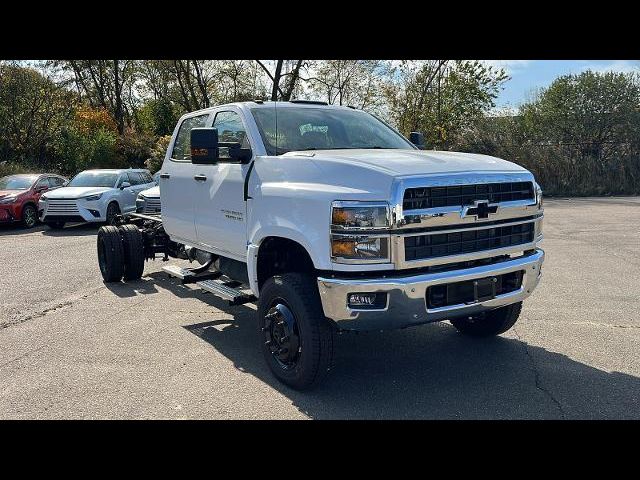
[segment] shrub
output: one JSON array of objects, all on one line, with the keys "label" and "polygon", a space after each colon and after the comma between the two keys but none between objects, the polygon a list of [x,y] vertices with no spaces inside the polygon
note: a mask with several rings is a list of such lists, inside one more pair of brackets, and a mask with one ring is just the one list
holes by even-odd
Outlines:
[{"label": "shrub", "polygon": [[151,152],[151,155],[147,159],[144,164],[146,168],[147,168],[153,173],[157,172],[161,167],[168,147],[171,139],[171,135],[167,135],[159,138],[156,142]]}]

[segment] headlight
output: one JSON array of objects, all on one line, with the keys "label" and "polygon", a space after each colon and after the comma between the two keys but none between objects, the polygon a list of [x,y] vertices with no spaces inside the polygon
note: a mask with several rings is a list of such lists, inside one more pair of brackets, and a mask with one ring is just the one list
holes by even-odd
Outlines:
[{"label": "headlight", "polygon": [[137,213],[141,213],[144,211],[144,207],[146,199],[144,196],[140,195],[139,195],[136,200],[136,211]]},{"label": "headlight", "polygon": [[46,202],[48,201],[48,197],[45,195],[41,195],[40,200],[42,202]]},{"label": "headlight", "polygon": [[13,195],[15,196],[8,196],[1,199],[0,200],[0,204],[5,204],[12,203],[17,199],[17,195]]},{"label": "headlight", "polygon": [[338,263],[386,263],[390,261],[389,250],[390,236],[349,234],[332,234],[331,239],[331,249],[332,259]]},{"label": "headlight", "polygon": [[376,202],[347,202],[337,201],[332,203],[332,228],[339,229],[385,229],[390,227],[389,214],[390,210],[388,204]]},{"label": "headlight", "polygon": [[102,196],[102,192],[101,194],[92,195],[85,197],[83,197],[84,200],[89,201],[95,201],[99,200]]}]

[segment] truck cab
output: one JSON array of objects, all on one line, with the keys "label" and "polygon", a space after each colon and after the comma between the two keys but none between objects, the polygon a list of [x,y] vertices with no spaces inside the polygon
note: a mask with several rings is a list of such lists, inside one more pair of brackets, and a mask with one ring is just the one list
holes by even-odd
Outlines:
[{"label": "truck cab", "polygon": [[[448,319],[461,333],[473,336],[496,335],[508,330],[517,320],[523,300],[531,294],[540,280],[544,253],[541,249],[543,212],[542,191],[529,171],[508,161],[483,155],[420,149],[378,117],[356,109],[313,102],[254,102],[226,104],[184,115],[177,124],[160,171],[161,220],[155,221],[152,247],[146,239],[144,258],[154,258],[155,253],[198,260],[196,275],[213,275],[217,278],[197,282],[199,286],[238,303],[254,300],[258,305],[258,327],[264,339],[261,348],[275,377],[297,389],[315,385],[331,367],[333,335],[338,331],[395,329]],[[149,238],[150,219],[141,217],[136,227],[142,238]],[[122,237],[124,252],[131,234]]]}]

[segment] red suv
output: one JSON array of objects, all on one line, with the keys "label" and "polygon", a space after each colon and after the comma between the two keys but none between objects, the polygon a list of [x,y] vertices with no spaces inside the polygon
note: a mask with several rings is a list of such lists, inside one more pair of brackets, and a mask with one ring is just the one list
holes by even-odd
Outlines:
[{"label": "red suv", "polygon": [[53,174],[18,174],[16,175],[11,175],[0,178],[0,224],[15,222],[21,222],[25,227],[30,228],[34,226],[38,220],[38,213],[37,208],[39,199],[42,193],[55,188],[63,186],[68,180],[61,176]]}]

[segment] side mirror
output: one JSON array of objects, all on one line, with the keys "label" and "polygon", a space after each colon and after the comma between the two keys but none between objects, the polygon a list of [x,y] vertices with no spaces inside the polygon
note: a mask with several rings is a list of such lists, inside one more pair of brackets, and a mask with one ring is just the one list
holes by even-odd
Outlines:
[{"label": "side mirror", "polygon": [[424,135],[420,132],[411,132],[409,138],[410,142],[420,149],[422,150],[426,149],[426,147],[424,139]]},{"label": "side mirror", "polygon": [[190,133],[191,147],[191,160],[193,164],[213,164],[217,163],[219,155],[219,151],[218,132],[217,128],[193,128]]},{"label": "side mirror", "polygon": [[120,189],[121,190],[122,190],[131,186],[130,182],[126,181],[125,181],[121,184]]},{"label": "side mirror", "polygon": [[41,193],[46,191],[50,189],[49,188],[48,186],[40,186],[35,188],[37,193]]}]

